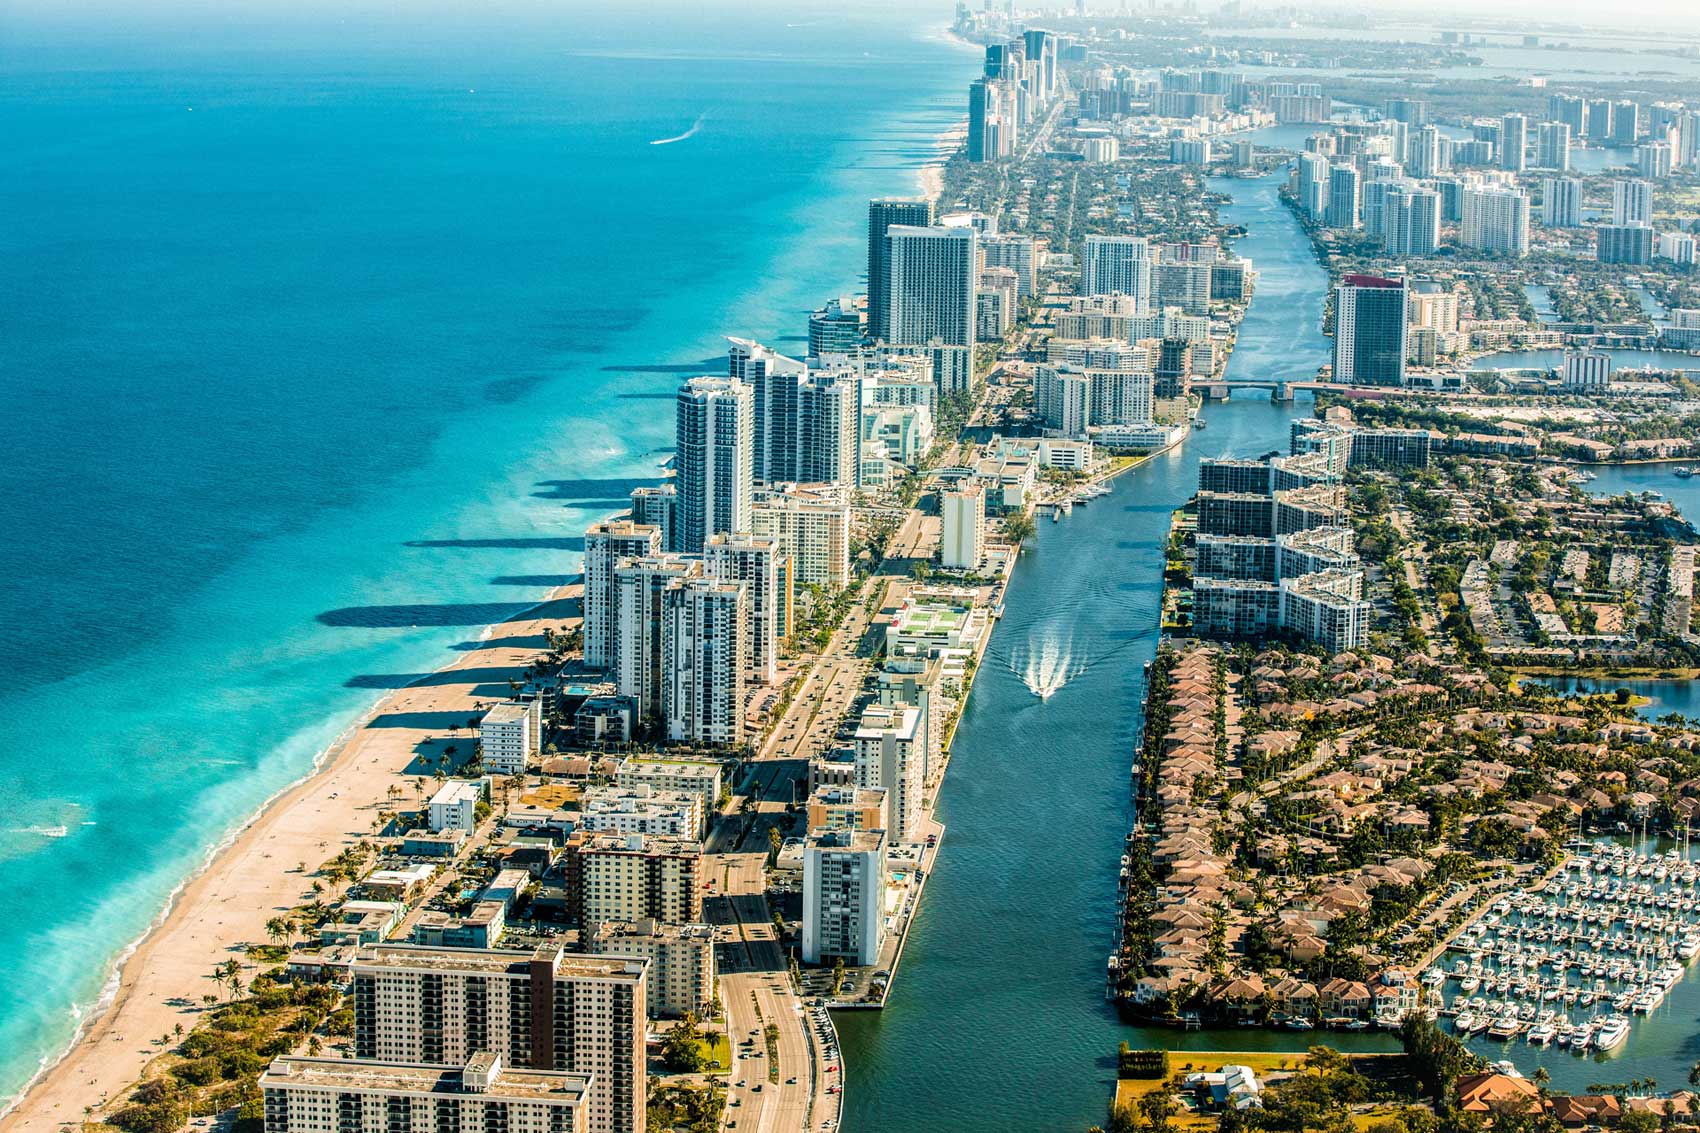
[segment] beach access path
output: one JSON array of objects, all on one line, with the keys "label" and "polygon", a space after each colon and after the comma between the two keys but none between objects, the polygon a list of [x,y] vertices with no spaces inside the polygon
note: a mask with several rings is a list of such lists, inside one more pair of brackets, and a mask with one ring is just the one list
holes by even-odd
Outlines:
[{"label": "beach access path", "polygon": [[[417,760],[421,752],[439,752],[451,743],[470,756],[477,734],[464,726],[491,703],[511,695],[506,683],[545,650],[544,628],[560,629],[579,620],[579,586],[557,589],[545,602],[495,627],[447,667],[388,695],[328,752],[315,773],[277,797],[180,892],[168,912],[122,965],[117,991],[56,1065],[47,1070],[0,1121],[3,1133],[54,1133],[84,1122],[86,1106],[98,1114],[120,1106],[148,1063],[176,1042],[159,1043],[179,1025],[188,1033],[206,1010],[202,997],[222,991],[210,976],[215,966],[233,957],[244,962],[244,984],[258,971],[244,956],[247,945],[268,943],[266,922],[312,899],[313,872],[348,845],[372,837],[379,812],[419,807],[438,785]],[[326,884],[325,901],[337,894],[336,886]]]}]

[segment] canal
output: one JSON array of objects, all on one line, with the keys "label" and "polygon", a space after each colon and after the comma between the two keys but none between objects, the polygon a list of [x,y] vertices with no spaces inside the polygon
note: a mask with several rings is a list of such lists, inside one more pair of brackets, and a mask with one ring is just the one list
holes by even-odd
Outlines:
[{"label": "canal", "polygon": [[[1228,1035],[1142,1032],[1123,1025],[1102,995],[1106,959],[1114,940],[1116,867],[1129,823],[1129,769],[1141,713],[1141,666],[1155,654],[1164,541],[1171,511],[1192,494],[1200,457],[1284,450],[1292,416],[1309,414],[1308,402],[1283,406],[1251,393],[1205,409],[1206,426],[1175,451],[1148,462],[1115,481],[1114,491],[1056,524],[1044,520],[1006,595],[1006,607],[959,730],[939,812],[949,829],[889,1005],[883,1012],[844,1012],[836,1016],[848,1069],[846,1127],[856,1133],[965,1128],[980,1131],[1081,1130],[1103,1119],[1113,1080],[1117,1042],[1208,1047],[1282,1044],[1302,1049],[1302,1036],[1240,1030]],[[1236,246],[1260,274],[1230,367],[1235,376],[1310,375],[1330,354],[1319,328],[1327,282],[1297,224],[1276,197],[1280,177],[1217,180],[1213,187],[1234,197],[1223,218],[1249,230]]]},{"label": "canal", "polygon": [[[967,1128],[979,1131],[1081,1130],[1102,1120],[1114,1083],[1114,1052],[1119,1042],[1173,1049],[1302,1049],[1313,1036],[1245,1029],[1187,1034],[1126,1026],[1101,995],[1115,921],[1115,870],[1129,821],[1129,768],[1141,715],[1141,666],[1155,654],[1163,546],[1170,513],[1192,493],[1199,458],[1227,454],[1254,456],[1286,446],[1289,421],[1310,411],[1308,400],[1282,407],[1250,393],[1205,409],[1205,426],[1181,447],[1117,479],[1113,492],[1058,524],[1043,522],[1006,595],[1006,608],[959,731],[939,811],[949,830],[887,1010],[837,1015],[847,1072],[845,1126],[854,1133]],[[1223,218],[1248,230],[1236,247],[1256,265],[1259,282],[1229,367],[1236,376],[1308,375],[1330,355],[1319,326],[1327,282],[1296,222],[1277,198],[1278,174],[1258,179],[1220,179],[1212,187],[1232,197]],[[1700,1050],[1692,1020],[1700,1010],[1700,980],[1683,982],[1650,1019],[1642,1019],[1610,1065],[1525,1045],[1475,1044],[1484,1055],[1548,1067],[1556,1089],[1582,1090],[1591,1084],[1653,1074],[1664,1089],[1680,1087]],[[1658,488],[1698,515],[1700,484],[1649,468],[1602,471],[1594,490]],[[1388,1049],[1388,1036],[1330,1034],[1325,1041],[1338,1047]],[[1695,694],[1685,685],[1658,689],[1663,710],[1688,708]]]}]

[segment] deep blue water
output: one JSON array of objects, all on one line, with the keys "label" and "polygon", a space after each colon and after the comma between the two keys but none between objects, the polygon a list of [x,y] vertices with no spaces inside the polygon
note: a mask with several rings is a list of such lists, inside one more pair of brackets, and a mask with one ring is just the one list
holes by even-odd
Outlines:
[{"label": "deep blue water", "polygon": [[746,6],[607,13],[585,6],[179,5],[170,13],[23,3],[11,7],[0,43],[0,120],[6,140],[0,212],[0,417],[11,427],[0,471],[0,709],[14,724],[0,766],[0,1099],[14,1092],[71,1033],[77,1005],[95,1000],[115,958],[223,834],[288,782],[384,689],[442,665],[463,644],[577,571],[581,529],[656,472],[672,433],[664,396],[686,366],[720,354],[726,332],[794,346],[808,308],[859,283],[867,196],[910,191],[935,136],[956,117],[975,59],[937,34],[949,8]]}]

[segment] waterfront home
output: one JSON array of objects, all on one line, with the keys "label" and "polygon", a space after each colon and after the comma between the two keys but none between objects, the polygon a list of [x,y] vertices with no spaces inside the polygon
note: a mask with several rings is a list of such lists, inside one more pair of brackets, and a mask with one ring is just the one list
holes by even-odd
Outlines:
[{"label": "waterfront home", "polygon": [[1622,1113],[1622,1108],[1617,1098],[1609,1095],[1592,1095],[1564,1096],[1552,1097],[1549,1110],[1556,1121],[1568,1128],[1580,1128],[1591,1125],[1603,1126],[1616,1124]]},{"label": "waterfront home", "polygon": [[1369,988],[1361,982],[1335,977],[1323,984],[1319,991],[1319,1009],[1325,1018],[1365,1019],[1372,1014],[1374,1007],[1374,997]]},{"label": "waterfront home", "polygon": [[1625,1113],[1639,1112],[1653,1117],[1662,1123],[1668,1114],[1673,1117],[1688,1118],[1683,1124],[1694,1125],[1693,1117],[1700,1112],[1700,1096],[1685,1090],[1679,1090],[1665,1096],[1639,1096],[1622,1099],[1621,1106]]},{"label": "waterfront home", "polygon": [[1320,997],[1317,987],[1308,981],[1292,976],[1287,976],[1280,979],[1268,989],[1277,1011],[1295,1017],[1309,1019],[1317,1014]]},{"label": "waterfront home", "polygon": [[1489,1114],[1508,1109],[1539,1109],[1543,1103],[1536,1084],[1525,1078],[1494,1072],[1481,1072],[1460,1077],[1455,1086],[1455,1105],[1465,1113]]},{"label": "waterfront home", "polygon": [[1191,1092],[1201,1108],[1213,1111],[1232,1109],[1240,1110],[1262,1106],[1262,1088],[1252,1068],[1242,1065],[1226,1065],[1214,1072],[1197,1072],[1187,1075],[1183,1081],[1184,1088]]}]

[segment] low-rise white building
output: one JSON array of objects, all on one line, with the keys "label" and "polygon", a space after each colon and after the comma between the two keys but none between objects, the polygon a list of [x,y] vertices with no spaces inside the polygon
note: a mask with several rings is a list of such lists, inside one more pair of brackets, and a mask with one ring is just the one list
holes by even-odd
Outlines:
[{"label": "low-rise white building", "polygon": [[535,760],[540,750],[541,702],[534,700],[529,702],[504,702],[491,707],[480,722],[480,742],[481,760],[486,771],[503,775],[522,775],[529,763]]},{"label": "low-rise white building", "polygon": [[713,760],[671,759],[642,756],[625,759],[615,772],[615,784],[622,788],[648,787],[656,790],[682,792],[696,795],[701,801],[705,812],[712,810],[717,804],[722,788],[722,764]]},{"label": "low-rise white building", "polygon": [[580,804],[580,829],[598,833],[636,834],[651,837],[697,839],[703,834],[704,809],[701,797],[697,793],[657,789],[644,784],[627,787],[591,787],[584,792]]},{"label": "low-rise white building", "polygon": [[431,830],[438,833],[452,829],[471,833],[476,827],[476,806],[483,796],[482,785],[477,781],[453,780],[444,783],[429,802],[429,825]]}]

